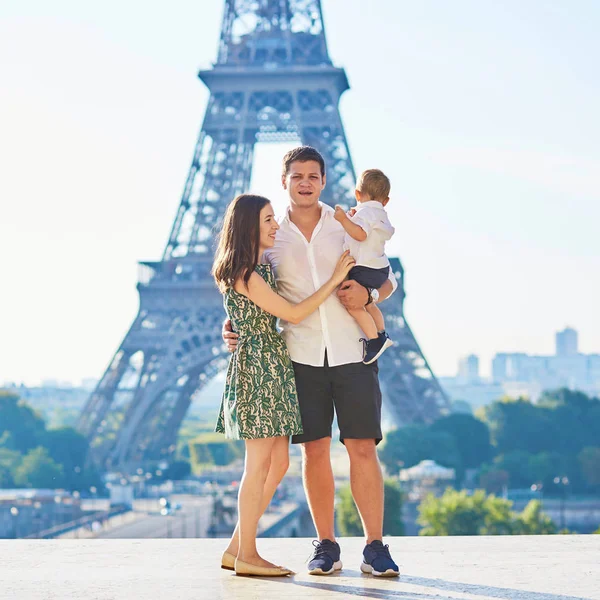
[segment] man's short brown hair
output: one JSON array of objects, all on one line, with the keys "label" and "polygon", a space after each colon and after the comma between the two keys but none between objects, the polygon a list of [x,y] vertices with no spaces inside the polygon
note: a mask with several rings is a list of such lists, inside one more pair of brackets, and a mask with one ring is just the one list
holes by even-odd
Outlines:
[{"label": "man's short brown hair", "polygon": [[361,174],[356,185],[356,189],[362,194],[367,195],[370,199],[382,201],[389,197],[391,185],[387,176],[380,169],[368,169]]},{"label": "man's short brown hair", "polygon": [[292,162],[298,161],[300,162],[315,161],[319,163],[322,176],[325,176],[325,163],[322,155],[314,148],[310,146],[301,146],[291,150],[284,155],[283,160],[283,170],[282,174],[284,178],[288,173]]}]

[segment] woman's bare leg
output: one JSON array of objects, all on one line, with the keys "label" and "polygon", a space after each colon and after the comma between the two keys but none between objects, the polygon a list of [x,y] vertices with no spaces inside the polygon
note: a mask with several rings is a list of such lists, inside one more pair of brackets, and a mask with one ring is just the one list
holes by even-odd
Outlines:
[{"label": "woman's bare leg", "polygon": [[[272,438],[275,440],[271,452],[271,457],[269,471],[263,489],[262,500],[259,509],[259,519],[264,513],[270,502],[278,486],[288,469],[289,463],[289,437],[282,437]],[[234,556],[238,555],[239,541],[239,534],[240,524],[238,520],[228,547],[226,551]]]}]

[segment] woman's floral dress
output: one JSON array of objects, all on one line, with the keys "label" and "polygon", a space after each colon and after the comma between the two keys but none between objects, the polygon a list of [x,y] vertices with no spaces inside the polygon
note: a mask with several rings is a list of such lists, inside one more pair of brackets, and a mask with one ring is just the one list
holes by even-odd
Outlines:
[{"label": "woman's floral dress", "polygon": [[[251,439],[302,434],[302,428],[292,363],[285,343],[276,328],[276,318],[258,306],[245,296],[230,288],[224,296],[224,306],[232,324],[233,331],[239,334],[238,347],[230,358],[220,412],[215,430],[232,439]],[[260,264],[255,268],[259,275],[277,292],[276,283],[270,264]]]}]

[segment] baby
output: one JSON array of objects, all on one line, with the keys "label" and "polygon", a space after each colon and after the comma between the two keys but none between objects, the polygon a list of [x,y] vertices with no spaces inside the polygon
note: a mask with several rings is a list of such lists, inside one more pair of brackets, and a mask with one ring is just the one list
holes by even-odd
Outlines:
[{"label": "baby", "polygon": [[356,266],[351,269],[347,278],[356,281],[368,289],[370,299],[365,307],[349,311],[363,331],[367,339],[361,338],[364,344],[363,364],[370,364],[379,358],[387,348],[394,345],[385,331],[383,315],[376,305],[378,290],[388,278],[390,265],[385,253],[385,242],[391,238],[395,231],[388,218],[385,208],[389,200],[390,182],[386,175],[378,169],[370,169],[363,172],[357,181],[355,194],[358,205],[353,215],[349,216],[339,204],[335,208],[335,219],[340,222],[346,232],[344,250],[348,249],[356,261]]}]

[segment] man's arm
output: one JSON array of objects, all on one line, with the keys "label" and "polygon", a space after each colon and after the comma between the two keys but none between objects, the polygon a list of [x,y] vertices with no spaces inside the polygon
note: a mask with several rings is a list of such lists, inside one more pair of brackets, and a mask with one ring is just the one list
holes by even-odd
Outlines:
[{"label": "man's arm", "polygon": [[238,343],[238,339],[239,335],[233,332],[231,323],[230,319],[226,319],[223,324],[222,332],[222,336],[223,340],[227,347],[228,352],[233,353],[236,349]]}]

